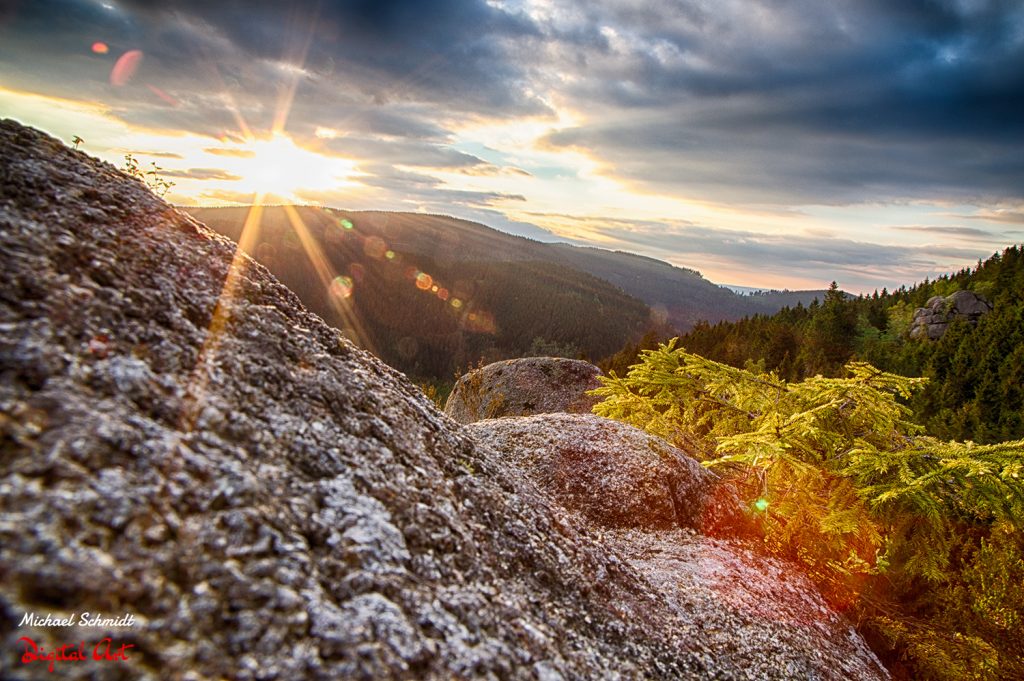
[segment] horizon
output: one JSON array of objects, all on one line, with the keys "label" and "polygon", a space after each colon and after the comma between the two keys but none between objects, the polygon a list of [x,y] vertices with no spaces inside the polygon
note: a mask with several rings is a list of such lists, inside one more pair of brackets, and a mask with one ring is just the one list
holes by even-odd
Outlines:
[{"label": "horizon", "polygon": [[645,3],[476,0],[359,2],[226,5],[185,0],[154,5],[136,0],[7,2],[0,12],[0,105],[5,115],[64,139],[84,138],[81,149],[121,167],[128,152],[176,184],[166,198],[173,203],[244,205],[265,202],[319,204],[340,210],[384,210],[449,215],[529,238],[631,252],[695,270],[720,286],[762,289],[824,289],[832,279],[851,294],[894,288],[962,269],[1024,239],[1024,74],[1024,8],[1010,3],[864,3],[823,6],[803,0],[766,8],[738,1],[716,5]]}]

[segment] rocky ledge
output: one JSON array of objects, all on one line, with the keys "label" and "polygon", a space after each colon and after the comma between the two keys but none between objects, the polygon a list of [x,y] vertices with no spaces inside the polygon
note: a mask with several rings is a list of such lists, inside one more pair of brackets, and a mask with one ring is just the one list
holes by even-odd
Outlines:
[{"label": "rocky ledge", "polygon": [[[888,676],[847,621],[828,608],[808,581],[786,563],[763,557],[740,539],[704,537],[693,513],[668,511],[653,525],[610,522],[539,477],[552,466],[539,446],[519,457],[509,439],[466,430],[436,410],[411,383],[313,316],[263,268],[111,167],[9,120],[0,129],[0,673],[3,679],[636,679],[874,679]],[[47,651],[101,642],[110,638],[108,659],[38,661],[23,656],[29,641]],[[94,626],[53,627],[25,616],[67,618],[85,613],[109,619]],[[704,490],[703,479],[681,480],[690,463],[669,463],[677,489]],[[600,447],[593,447],[586,460],[601,471]]]},{"label": "rocky ledge", "polygon": [[912,319],[909,334],[911,338],[924,338],[936,340],[942,337],[949,326],[954,320],[961,319],[970,324],[977,324],[980,319],[994,308],[982,295],[968,290],[960,290],[946,297],[934,296],[927,301],[925,307],[916,309]]}]

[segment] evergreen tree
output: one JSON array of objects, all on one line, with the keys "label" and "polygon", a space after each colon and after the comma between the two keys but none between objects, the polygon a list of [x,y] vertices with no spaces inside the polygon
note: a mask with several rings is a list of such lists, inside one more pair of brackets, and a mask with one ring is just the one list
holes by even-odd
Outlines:
[{"label": "evergreen tree", "polygon": [[846,365],[847,378],[814,377],[795,384],[773,374],[739,369],[685,352],[673,341],[646,352],[625,377],[608,376],[594,393],[606,399],[594,407],[596,413],[631,423],[693,451],[739,490],[761,527],[767,549],[800,562],[833,602],[854,608],[861,626],[878,641],[888,641],[890,653],[905,660],[913,678],[1021,678],[1024,667],[1019,629],[1024,614],[1024,440],[990,445],[941,441],[923,434],[904,402],[927,383],[926,379],[903,378],[856,361]]}]

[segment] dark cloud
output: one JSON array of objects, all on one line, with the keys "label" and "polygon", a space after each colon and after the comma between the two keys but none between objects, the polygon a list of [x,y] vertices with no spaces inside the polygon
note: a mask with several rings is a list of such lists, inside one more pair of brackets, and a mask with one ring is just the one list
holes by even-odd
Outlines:
[{"label": "dark cloud", "polygon": [[[5,84],[47,94],[116,103],[120,117],[133,124],[188,130],[216,137],[238,128],[240,119],[256,132],[269,130],[283,108],[289,112],[289,131],[310,135],[317,126],[331,126],[362,134],[444,140],[450,136],[440,120],[467,115],[513,116],[548,112],[547,104],[529,87],[527,67],[514,57],[523,44],[540,36],[526,15],[498,10],[482,0],[405,1],[208,2],[173,0],[157,3],[127,0],[109,3],[111,10],[92,0],[24,0],[14,3],[13,18],[0,26],[0,60],[5,72]],[[110,86],[109,73],[117,57],[129,49],[141,49],[146,56],[133,81],[121,89]],[[111,46],[107,55],[93,54],[89,48],[98,39]],[[151,88],[167,94],[166,100]]]},{"label": "dark cloud", "polygon": [[[496,203],[511,201],[522,202],[527,200],[523,195],[499,192],[455,190],[447,187],[437,178],[424,174],[399,170],[387,164],[361,164],[357,170],[366,174],[358,179],[361,185],[385,190],[401,197],[406,205],[443,214],[451,214],[453,207],[480,209],[491,206]],[[473,211],[467,213],[463,211],[462,215],[469,217],[477,214]],[[496,211],[490,211],[488,215],[496,215]]]},{"label": "dark cloud", "polygon": [[837,203],[937,196],[982,199],[1024,195],[1024,78],[1024,22],[1018,3],[873,2],[821,3],[807,1],[759,5],[756,12],[747,4],[725,3],[688,12],[626,10],[618,2],[596,2],[597,21],[617,29],[611,46],[577,47],[588,55],[587,76],[576,80],[568,93],[580,106],[603,101],[605,115],[592,117],[588,125],[551,136],[552,147],[577,146],[608,162],[609,171],[662,191],[748,203]]},{"label": "dark cloud", "polygon": [[326,140],[322,144],[323,148],[337,155],[360,159],[370,159],[375,165],[385,162],[397,165],[439,168],[467,168],[477,166],[489,165],[486,161],[471,154],[465,153],[449,147],[412,140],[400,140],[360,137],[355,136]]},{"label": "dark cloud", "polygon": [[[530,20],[521,14],[502,11],[481,0],[447,0],[432,2],[417,0],[348,0],[292,2],[285,4],[270,0],[219,3],[202,0],[181,0],[157,3],[132,0],[120,3],[151,24],[210,27],[223,36],[248,59],[279,60],[301,63],[317,79],[331,83],[345,82],[378,102],[423,101],[455,103],[463,110],[489,111],[496,108],[521,112],[546,110],[542,101],[511,85],[524,77],[519,65],[508,58],[505,43],[540,35]],[[181,55],[197,32],[179,29],[169,56]]]}]

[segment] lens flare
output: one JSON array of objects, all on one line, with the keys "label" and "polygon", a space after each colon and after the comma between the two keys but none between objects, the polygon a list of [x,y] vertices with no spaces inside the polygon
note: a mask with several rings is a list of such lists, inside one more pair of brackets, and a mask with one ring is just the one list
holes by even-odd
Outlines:
[{"label": "lens flare", "polygon": [[383,257],[387,249],[387,245],[381,238],[373,236],[366,239],[363,246],[364,253],[369,257],[376,259],[379,259]]},{"label": "lens flare", "polygon": [[109,46],[105,43],[100,41],[96,41],[91,46],[91,51],[96,54],[107,54],[109,51]]},{"label": "lens flare", "polygon": [[350,277],[344,276],[337,276],[332,282],[329,288],[329,290],[332,296],[342,299],[346,299],[352,296],[354,286],[353,281]]},{"label": "lens flare", "polygon": [[140,50],[129,50],[120,56],[114,66],[110,74],[110,83],[117,88],[126,85],[133,77],[143,58],[143,52]]},{"label": "lens flare", "polygon": [[470,311],[468,315],[463,319],[463,323],[466,329],[474,333],[480,333],[493,334],[497,332],[497,327],[496,322],[492,314],[486,311],[480,310]]},{"label": "lens flare", "polygon": [[433,284],[433,280],[431,276],[423,272],[419,272],[416,277],[415,284],[418,289],[425,291],[430,289]]},{"label": "lens flare", "polygon": [[769,504],[767,500],[763,498],[759,498],[754,505],[758,512],[765,512]]},{"label": "lens flare", "polygon": [[343,219],[338,223],[346,230],[352,230],[354,226],[352,222],[347,219]]}]

